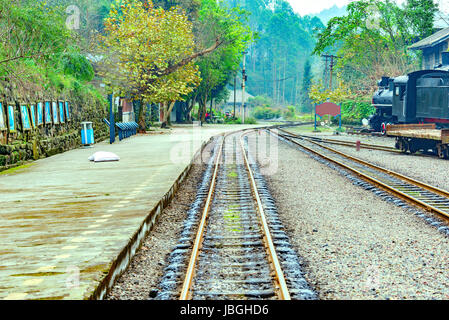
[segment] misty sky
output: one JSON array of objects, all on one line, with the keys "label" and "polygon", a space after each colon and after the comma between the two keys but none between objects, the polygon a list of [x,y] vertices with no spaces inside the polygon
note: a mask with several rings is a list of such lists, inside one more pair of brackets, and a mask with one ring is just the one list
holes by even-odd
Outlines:
[{"label": "misty sky", "polygon": [[[303,16],[304,15],[318,13],[325,9],[327,9],[335,5],[341,7],[347,4],[352,0],[287,0],[291,5],[295,12],[296,12]],[[445,12],[449,11],[449,0],[438,0],[440,7],[443,7]],[[406,0],[394,0],[399,3],[402,3]]]}]

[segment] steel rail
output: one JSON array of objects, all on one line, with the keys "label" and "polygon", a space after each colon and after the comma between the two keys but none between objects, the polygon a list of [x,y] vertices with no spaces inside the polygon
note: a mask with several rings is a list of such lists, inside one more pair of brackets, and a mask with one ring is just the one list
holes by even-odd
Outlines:
[{"label": "steel rail", "polygon": [[393,176],[402,180],[403,180],[427,190],[449,198],[449,191],[444,190],[439,188],[425,183],[406,176],[391,170],[375,165],[363,160],[349,155],[329,147],[323,145],[313,141],[308,141],[330,151],[350,159],[359,163]]},{"label": "steel rail", "polygon": [[[332,144],[346,146],[351,147],[356,146],[354,142],[339,140],[329,139],[296,134],[278,127],[278,129],[289,134],[293,137],[296,136],[303,139],[322,140],[322,142]],[[382,151],[389,152],[406,155],[407,153],[392,147],[391,147],[361,143],[360,147],[362,148]],[[418,152],[420,153],[413,153],[412,156],[427,157],[436,157],[433,155],[428,153],[424,153]]]},{"label": "steel rail", "polygon": [[[218,172],[220,165],[220,161],[225,140],[225,139],[228,134],[223,136],[215,162],[214,172],[211,180],[211,184],[206,202],[198,229],[194,244],[180,295],[180,300],[188,300],[191,296],[191,289],[196,265],[203,240],[207,221],[215,189]],[[258,191],[254,177],[247,158],[243,143],[243,136],[247,134],[245,134],[240,137],[240,143],[245,164],[249,174],[254,195],[256,199],[261,220],[262,230],[264,233],[263,237],[265,241],[267,251],[273,267],[278,288],[276,288],[279,293],[280,298],[284,300],[291,300],[290,296],[279,260],[276,253],[264,212],[263,207]],[[248,130],[255,131],[250,129]]]},{"label": "steel rail", "polygon": [[216,180],[220,163],[224,141],[226,136],[223,136],[216,159],[214,172],[212,177],[211,184],[206,202],[194,244],[186,273],[186,275],[181,292],[180,296],[180,300],[185,300],[189,299],[191,288],[193,276],[195,271],[195,267],[204,235],[204,233],[211,203],[215,188]]},{"label": "steel rail", "polygon": [[275,274],[275,280],[277,281],[279,292],[280,298],[283,300],[291,300],[289,292],[285,279],[285,277],[276,252],[268,225],[263,207],[255,180],[244,146],[243,137],[249,133],[244,133],[240,138],[240,143],[242,150],[244,160],[247,170],[249,174],[253,192],[257,202],[260,219],[264,236],[265,243]]},{"label": "steel rail", "polygon": [[[292,139],[269,129],[268,130],[289,141],[313,153],[350,171],[371,182],[409,202],[413,203],[431,212],[439,214],[445,218],[449,218],[449,214],[429,204],[407,194],[366,174],[343,163],[337,160],[327,156]],[[381,171],[381,172],[389,174],[398,178],[403,179],[410,183],[423,188],[424,189],[437,193],[445,197],[449,197],[449,192],[415,180],[387,169],[382,168],[371,164],[365,161],[358,159],[335,150],[321,145],[312,141],[309,141],[312,143],[336,153],[351,160],[353,160],[359,163]]]},{"label": "steel rail", "polygon": [[[347,146],[351,147],[356,146],[356,142],[331,139],[316,137],[307,136],[307,135],[296,134],[286,130],[280,129],[279,130],[289,134],[293,136],[294,137],[295,136],[320,142],[338,145]],[[403,152],[392,147],[377,145],[362,143],[360,143],[360,148],[368,149],[377,150],[402,154]]]}]

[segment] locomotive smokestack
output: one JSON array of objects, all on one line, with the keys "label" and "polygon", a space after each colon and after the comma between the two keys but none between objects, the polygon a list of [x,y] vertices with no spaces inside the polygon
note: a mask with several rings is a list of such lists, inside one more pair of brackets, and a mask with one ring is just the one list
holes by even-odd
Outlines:
[{"label": "locomotive smokestack", "polygon": [[388,87],[389,79],[391,78],[383,76],[379,84],[379,86],[384,87]]}]

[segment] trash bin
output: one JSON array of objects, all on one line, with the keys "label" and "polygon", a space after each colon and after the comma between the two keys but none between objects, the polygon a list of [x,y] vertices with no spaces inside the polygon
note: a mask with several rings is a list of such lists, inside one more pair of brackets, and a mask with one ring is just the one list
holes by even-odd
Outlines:
[{"label": "trash bin", "polygon": [[90,145],[94,144],[94,134],[93,129],[92,122],[82,122],[81,125],[82,126],[81,133],[82,144],[85,145]]}]

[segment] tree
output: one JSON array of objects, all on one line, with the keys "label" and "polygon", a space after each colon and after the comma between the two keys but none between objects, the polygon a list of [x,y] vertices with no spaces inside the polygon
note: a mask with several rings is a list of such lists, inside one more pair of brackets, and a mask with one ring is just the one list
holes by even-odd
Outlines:
[{"label": "tree", "polygon": [[227,9],[214,0],[202,0],[197,26],[198,40],[204,47],[218,38],[223,39],[223,44],[211,54],[203,57],[197,61],[202,79],[200,86],[195,91],[195,97],[198,101],[200,106],[198,118],[204,122],[207,110],[207,102],[211,101],[215,98],[222,98],[223,93],[226,89],[226,85],[237,71],[243,55],[244,51],[251,42],[253,38],[253,34],[245,22],[247,18],[247,13],[239,8]]},{"label": "tree", "polygon": [[299,100],[299,94],[304,64],[309,57],[316,41],[315,36],[316,31],[324,27],[319,18],[303,17],[295,13],[288,2],[283,0],[272,1],[254,0],[239,1],[227,0],[231,7],[240,2],[242,8],[250,12],[249,21],[249,26],[258,36],[258,40],[250,45],[246,59],[246,67],[248,75],[247,90],[253,95],[268,95],[278,105],[296,104]]},{"label": "tree", "polygon": [[412,22],[411,27],[414,34],[421,38],[424,38],[429,36],[433,33],[434,29],[435,14],[439,11],[438,8],[438,4],[433,0],[407,0],[405,7],[405,13],[407,20]]},{"label": "tree", "polygon": [[361,94],[369,95],[376,86],[377,81],[382,75],[398,76],[418,68],[419,60],[417,56],[407,50],[408,45],[431,32],[435,11],[438,7],[430,0],[409,0],[403,9],[391,0],[362,0],[348,4],[347,15],[342,17],[336,17],[330,20],[325,30],[319,34],[319,38],[314,50],[314,54],[320,54],[331,49],[337,49],[338,61],[337,69],[341,72],[342,79],[354,90],[359,89]]},{"label": "tree", "polygon": [[81,54],[75,50],[72,49],[61,56],[60,62],[60,66],[65,74],[70,75],[79,80],[89,82],[93,80],[95,73],[93,68],[89,61]]},{"label": "tree", "polygon": [[[147,103],[161,103],[164,111],[163,128],[167,123],[167,118],[175,101],[190,93],[199,83],[200,79],[198,69],[193,63],[194,59],[215,49],[216,44],[210,48],[194,54],[194,38],[191,25],[182,9],[174,7],[169,10],[154,7],[150,1],[143,2],[128,0],[122,0],[120,6],[113,5],[109,16],[105,21],[105,35],[100,36],[101,48],[105,55],[102,64],[101,73],[113,91],[124,96]],[[144,108],[140,108],[138,117],[141,130],[145,130],[145,115]]]},{"label": "tree", "polygon": [[311,65],[310,60],[307,60],[307,61],[304,67],[303,79],[302,84],[301,105],[301,111],[305,112],[309,112],[312,110],[312,106],[311,101],[309,95],[309,93],[312,82]]},{"label": "tree", "polygon": [[41,4],[30,1],[8,0],[0,0],[0,80],[13,83],[23,91],[33,91],[36,89],[34,83],[42,83],[45,70],[54,68],[58,65],[60,56],[66,51],[73,39],[70,31],[65,28],[64,19],[62,12],[48,8]]}]

